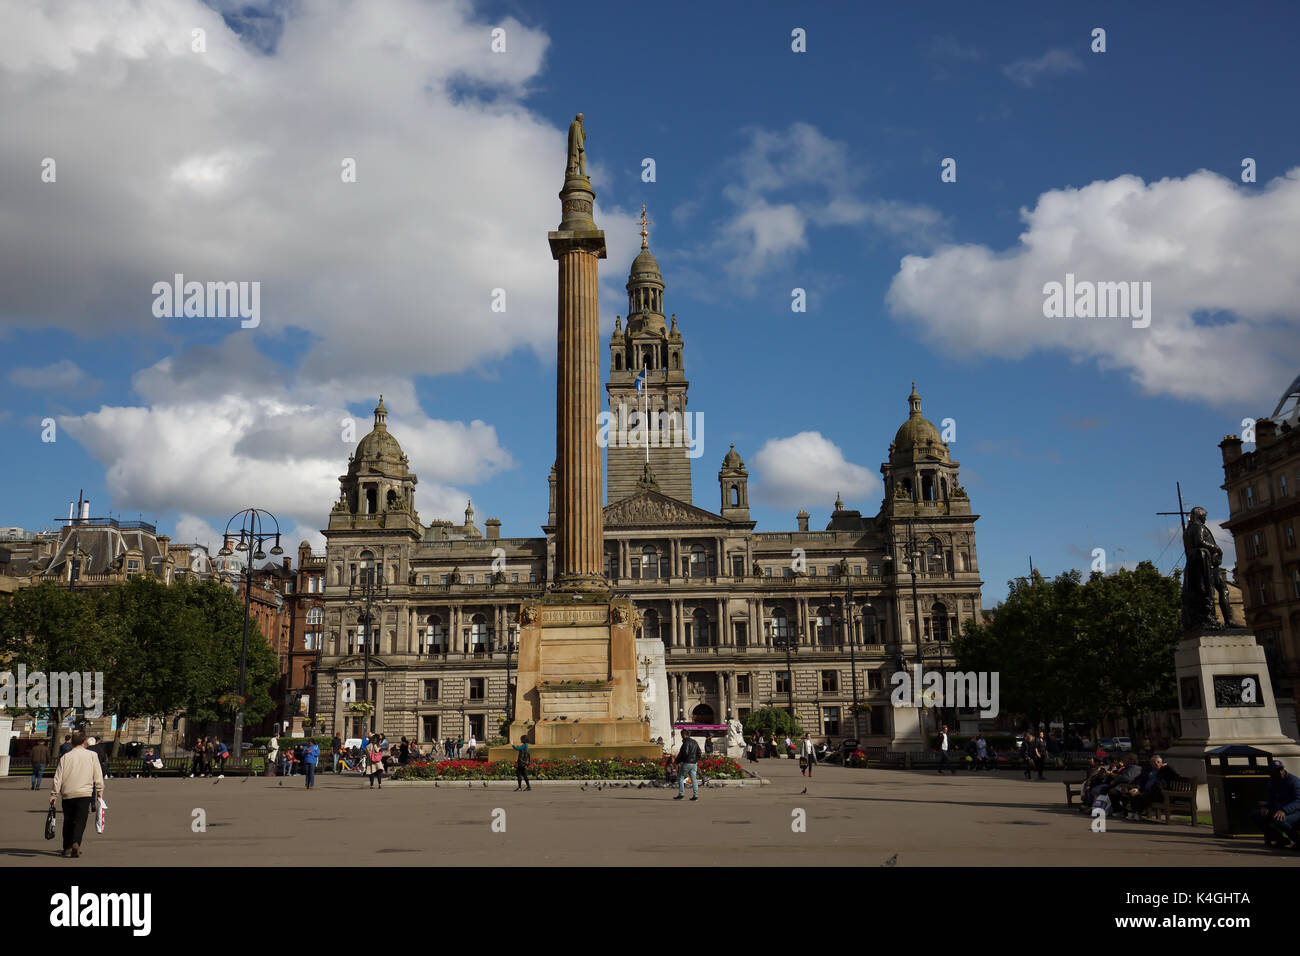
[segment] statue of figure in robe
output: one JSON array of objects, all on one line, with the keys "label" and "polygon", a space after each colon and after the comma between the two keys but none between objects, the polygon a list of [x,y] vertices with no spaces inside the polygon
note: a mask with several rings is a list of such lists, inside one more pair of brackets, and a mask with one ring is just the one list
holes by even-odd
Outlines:
[{"label": "statue of figure in robe", "polygon": [[568,135],[568,161],[565,174],[572,177],[587,175],[585,163],[585,132],[583,124],[583,114],[579,113],[570,125]]}]

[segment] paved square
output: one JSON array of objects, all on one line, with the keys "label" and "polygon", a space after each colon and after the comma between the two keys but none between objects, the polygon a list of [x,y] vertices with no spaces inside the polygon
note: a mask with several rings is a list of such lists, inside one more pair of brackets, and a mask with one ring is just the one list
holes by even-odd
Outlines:
[{"label": "paved square", "polygon": [[[1064,807],[1062,774],[1047,782],[1027,782],[1016,772],[946,774],[819,767],[811,781],[801,777],[793,760],[764,760],[757,766],[772,785],[704,789],[698,802],[674,801],[669,789],[607,789],[538,783],[530,793],[480,785],[394,786],[371,792],[362,778],[323,775],[311,793],[302,788],[302,778],[110,780],[108,828],[101,837],[89,826],[83,862],[59,858],[60,840],[46,841],[40,836],[49,793],[32,793],[25,778],[0,779],[0,853],[6,866],[470,865],[751,865],[878,866],[898,853],[898,866],[1032,865],[1077,866],[1300,866],[1300,854],[1266,853],[1258,840],[1220,840],[1204,825],[1111,822],[1106,834],[1092,833],[1088,817]],[[205,810],[208,832],[191,832],[192,810]],[[807,832],[791,831],[796,809],[806,810]],[[505,809],[505,833],[491,829],[495,808]]]}]

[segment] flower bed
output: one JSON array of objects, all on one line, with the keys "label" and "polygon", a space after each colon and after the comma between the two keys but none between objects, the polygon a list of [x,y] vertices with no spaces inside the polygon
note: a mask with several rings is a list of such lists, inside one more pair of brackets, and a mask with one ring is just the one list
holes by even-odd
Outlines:
[{"label": "flower bed", "polygon": [[[662,780],[667,778],[667,759],[617,758],[602,759],[532,760],[528,766],[528,774],[532,780],[608,779]],[[463,760],[417,761],[393,771],[392,780],[513,780],[515,776],[515,761],[490,762]],[[703,777],[718,779],[743,779],[745,775],[740,765],[731,758],[711,755],[701,758],[698,765]]]}]

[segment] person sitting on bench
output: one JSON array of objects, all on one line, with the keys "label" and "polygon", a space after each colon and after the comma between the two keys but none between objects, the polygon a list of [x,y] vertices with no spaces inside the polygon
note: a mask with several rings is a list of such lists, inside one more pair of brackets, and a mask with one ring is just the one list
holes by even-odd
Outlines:
[{"label": "person sitting on bench", "polygon": [[1267,786],[1265,802],[1251,812],[1252,821],[1263,831],[1265,846],[1290,847],[1300,851],[1300,843],[1297,839],[1295,828],[1300,821],[1300,781],[1286,770],[1281,761],[1271,760],[1269,767],[1270,778]]}]

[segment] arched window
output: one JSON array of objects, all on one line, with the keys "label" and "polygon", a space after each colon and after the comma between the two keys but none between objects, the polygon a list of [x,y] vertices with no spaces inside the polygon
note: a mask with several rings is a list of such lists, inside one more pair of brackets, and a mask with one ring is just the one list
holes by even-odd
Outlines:
[{"label": "arched window", "polygon": [[949,641],[948,613],[945,604],[936,601],[931,610],[932,622],[932,636],[935,641],[944,642]]},{"label": "arched window", "polygon": [[732,506],[739,506],[740,502],[739,489],[737,485],[734,484],[730,486],[730,502]]},{"label": "arched window", "polygon": [[645,637],[650,638],[661,639],[659,614],[654,608],[646,609],[643,615],[643,630]]},{"label": "arched window", "polygon": [[703,608],[694,610],[693,619],[693,645],[699,647],[707,647],[712,643],[710,638],[711,628],[707,612]]},{"label": "arched window", "polygon": [[306,623],[310,626],[318,626],[323,623],[324,613],[322,607],[313,607],[307,612],[306,619]]},{"label": "arched window", "polygon": [[621,353],[615,353],[614,360],[614,364],[615,370],[622,370],[623,366],[623,357]]},{"label": "arched window", "polygon": [[789,640],[790,630],[787,614],[783,608],[778,607],[773,610],[770,622],[770,627],[771,637],[777,642]]},{"label": "arched window", "polygon": [[378,511],[377,504],[377,489],[372,485],[366,487],[366,514],[374,514]]},{"label": "arched window", "polygon": [[905,478],[900,482],[908,498],[915,500],[912,483],[910,478]]},{"label": "arched window", "polygon": [[822,607],[818,609],[815,621],[816,636],[816,642],[820,644],[835,644],[834,625],[830,607]]},{"label": "arched window", "polygon": [[369,550],[365,550],[359,555],[360,578],[358,583],[363,586],[369,583],[377,583],[375,580],[375,560],[374,553]]},{"label": "arched window", "polygon": [[708,552],[704,545],[700,544],[691,545],[689,561],[689,577],[713,577],[716,573],[715,559]]}]

